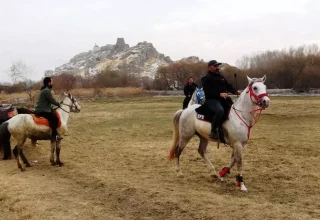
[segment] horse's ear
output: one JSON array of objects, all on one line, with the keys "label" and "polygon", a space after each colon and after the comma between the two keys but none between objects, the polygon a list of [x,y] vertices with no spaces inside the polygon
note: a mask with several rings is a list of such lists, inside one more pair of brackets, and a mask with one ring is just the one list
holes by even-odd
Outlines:
[{"label": "horse's ear", "polygon": [[252,84],[253,82],[252,78],[251,78],[248,76],[247,75],[248,84]]},{"label": "horse's ear", "polygon": [[266,75],[264,75],[261,79],[264,84],[266,80]]},{"label": "horse's ear", "polygon": [[65,91],[64,94],[65,96],[69,96],[68,95]]}]

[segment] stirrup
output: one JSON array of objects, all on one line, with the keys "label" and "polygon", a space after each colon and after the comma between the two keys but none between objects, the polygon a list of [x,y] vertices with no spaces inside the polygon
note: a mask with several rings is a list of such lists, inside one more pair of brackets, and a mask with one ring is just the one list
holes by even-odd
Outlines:
[{"label": "stirrup", "polygon": [[216,132],[212,132],[209,134],[209,138],[217,140],[219,139],[219,134],[216,130]]}]

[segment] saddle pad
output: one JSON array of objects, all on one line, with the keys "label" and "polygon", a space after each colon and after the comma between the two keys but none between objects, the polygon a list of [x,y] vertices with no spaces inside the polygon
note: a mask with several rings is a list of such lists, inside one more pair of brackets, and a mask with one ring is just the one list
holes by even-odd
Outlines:
[{"label": "saddle pad", "polygon": [[[49,122],[46,118],[37,116],[38,115],[32,114],[30,115],[32,116],[35,123],[39,125],[44,125],[49,126]],[[58,118],[58,128],[61,127],[61,119],[59,114],[55,111],[54,112]]]},{"label": "saddle pad", "polygon": [[[214,111],[213,113],[211,112],[206,104],[206,103],[195,109],[196,113],[197,111],[197,119],[200,120],[210,123],[212,122],[214,115]],[[233,103],[232,99],[228,98],[230,99],[222,100],[221,101],[222,106],[224,109],[224,114],[223,118],[222,123],[228,119],[228,114],[229,116],[230,109]],[[220,142],[222,143],[226,143],[225,139],[224,138],[224,134],[222,126],[222,124],[220,124],[218,128]]]}]

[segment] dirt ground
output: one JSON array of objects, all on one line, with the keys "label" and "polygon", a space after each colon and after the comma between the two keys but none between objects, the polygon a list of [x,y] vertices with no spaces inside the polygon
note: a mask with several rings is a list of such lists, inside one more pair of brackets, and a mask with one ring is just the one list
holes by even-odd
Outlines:
[{"label": "dirt ground", "polygon": [[[172,139],[172,116],[181,107],[182,98],[161,98],[109,99],[104,101],[82,103],[82,113],[72,114],[69,123],[69,132],[62,142],[61,160],[65,163],[65,167],[52,167],[49,161],[50,147],[48,142],[42,141],[36,149],[32,148],[28,140],[25,153],[32,165],[26,172],[20,172],[14,160],[6,161],[0,160],[0,220],[26,219],[76,220],[101,219],[105,220],[166,219],[184,220],[193,219],[320,219],[320,146],[320,99],[316,97],[312,98],[300,97],[271,97],[271,107],[263,112],[262,118],[252,130],[252,137],[243,153],[244,177],[248,192],[240,192],[235,186],[236,171],[232,170],[224,183],[211,179],[209,170],[197,152],[198,138],[194,137],[183,152],[181,159],[182,177],[177,177],[174,168],[174,162],[167,159]],[[218,170],[229,164],[231,149],[222,145],[218,150],[215,143],[210,143],[208,150],[209,157]]]}]

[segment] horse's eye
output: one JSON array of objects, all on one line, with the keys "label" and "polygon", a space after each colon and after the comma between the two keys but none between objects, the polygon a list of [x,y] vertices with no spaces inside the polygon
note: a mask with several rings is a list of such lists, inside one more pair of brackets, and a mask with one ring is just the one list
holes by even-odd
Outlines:
[{"label": "horse's eye", "polygon": [[257,90],[257,87],[255,87],[252,89]]}]

